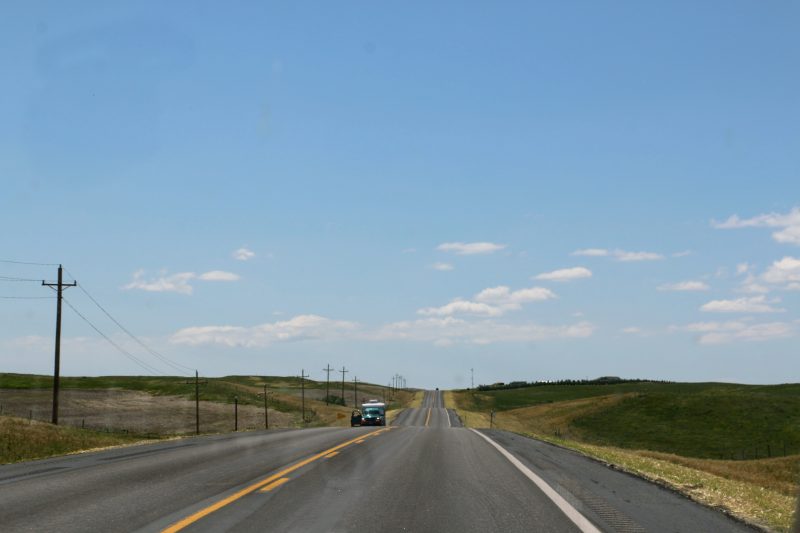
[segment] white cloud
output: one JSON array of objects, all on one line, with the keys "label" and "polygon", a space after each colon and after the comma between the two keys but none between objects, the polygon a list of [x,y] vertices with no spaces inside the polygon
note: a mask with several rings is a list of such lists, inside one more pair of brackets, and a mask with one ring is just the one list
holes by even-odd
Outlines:
[{"label": "white cloud", "polygon": [[800,259],[787,256],[773,263],[762,276],[763,281],[773,284],[782,284],[794,282],[800,282]]},{"label": "white cloud", "polygon": [[499,306],[503,309],[519,309],[522,304],[531,302],[540,301],[557,298],[556,294],[549,289],[541,287],[534,287],[512,291],[506,286],[497,286],[499,287],[488,288],[483,290],[474,297],[479,302],[484,302]]},{"label": "white cloud", "polygon": [[610,255],[610,251],[606,249],[592,248],[587,249],[582,249],[574,251],[571,255],[576,256],[603,257]]},{"label": "white cloud", "polygon": [[694,291],[707,291],[710,287],[705,283],[701,281],[685,281],[669,284],[665,284],[658,287],[658,290],[663,291],[685,291],[689,292]]},{"label": "white cloud", "polygon": [[181,344],[193,346],[207,344],[216,344],[233,347],[263,347],[274,343],[307,340],[336,340],[351,336],[360,327],[357,323],[345,321],[332,320],[325,317],[314,315],[299,315],[288,320],[262,324],[254,327],[230,326],[205,326],[182,328],[172,335],[170,342],[176,344]]},{"label": "white cloud", "polygon": [[741,263],[737,264],[736,270],[736,274],[738,275],[742,275],[747,273],[750,271],[751,267],[748,263],[744,262],[745,263]]},{"label": "white cloud", "polygon": [[247,261],[251,259],[257,255],[253,251],[243,247],[234,251],[232,254],[235,259],[241,261]]},{"label": "white cloud", "polygon": [[430,307],[421,309],[417,311],[418,314],[426,316],[450,316],[456,314],[466,314],[486,316],[498,316],[502,315],[504,311],[497,307],[491,306],[485,303],[475,302],[463,300],[456,300],[440,307]]},{"label": "white cloud", "polygon": [[736,313],[764,313],[781,312],[785,310],[774,308],[770,304],[779,302],[778,299],[767,301],[765,296],[744,297],[732,300],[713,300],[701,306],[700,310],[707,312]]},{"label": "white cloud", "polygon": [[642,329],[638,327],[634,327],[632,326],[630,327],[626,327],[622,329],[621,330],[622,333],[627,334],[640,334],[642,333]]},{"label": "white cloud", "polygon": [[493,317],[501,316],[508,311],[521,309],[523,304],[533,302],[547,300],[558,297],[552,291],[546,288],[538,287],[527,288],[513,291],[507,286],[499,286],[482,290],[474,297],[474,301],[461,299],[456,299],[443,306],[423,308],[417,311],[418,314],[426,316],[450,316],[458,314],[465,314],[478,316]]},{"label": "white cloud", "polygon": [[217,271],[210,271],[199,275],[197,279],[205,281],[236,281],[240,280],[240,276],[234,273],[215,270]]},{"label": "white cloud", "polygon": [[241,278],[233,273],[222,271],[210,271],[199,275],[193,272],[183,272],[170,275],[163,271],[159,277],[145,279],[145,271],[141,269],[133,273],[133,280],[121,288],[128,290],[136,289],[151,292],[173,292],[186,295],[193,295],[193,286],[189,283],[193,280],[212,281],[236,281]]},{"label": "white cloud", "polygon": [[660,260],[664,258],[664,256],[660,254],[651,252],[633,252],[621,250],[615,250],[613,253],[614,257],[619,261],[627,262],[640,261],[649,261]]},{"label": "white cloud", "polygon": [[412,321],[406,321],[387,324],[370,335],[372,340],[400,340],[430,342],[440,346],[448,346],[458,342],[482,345],[505,342],[530,342],[559,339],[585,338],[591,336],[596,329],[594,325],[588,322],[581,322],[569,325],[547,326],[534,323],[506,324],[487,319],[476,321],[469,321],[452,317],[438,318],[431,317]]},{"label": "white cloud", "polygon": [[592,273],[589,269],[582,267],[574,267],[572,268],[566,268],[540,274],[534,277],[535,279],[553,281],[563,282],[592,277]]},{"label": "white cloud", "polygon": [[437,262],[430,266],[432,268],[439,271],[450,271],[454,270],[454,266],[452,264],[448,263],[441,262]]},{"label": "white cloud", "polygon": [[752,227],[758,227],[781,228],[772,234],[773,239],[778,242],[800,245],[800,207],[795,207],[787,214],[772,213],[759,215],[748,219],[742,219],[737,215],[733,215],[723,222],[711,221],[712,226],[718,229],[736,229]]},{"label": "white cloud", "polygon": [[193,287],[189,285],[189,281],[195,278],[196,274],[192,272],[186,272],[169,275],[163,275],[160,277],[148,280],[144,279],[144,270],[138,270],[133,275],[133,280],[122,288],[128,290],[136,289],[151,292],[175,292],[180,294],[191,295],[193,291]]},{"label": "white cloud", "polygon": [[451,242],[449,243],[443,243],[438,246],[436,250],[447,252],[452,252],[461,255],[465,255],[488,254],[505,249],[507,245],[488,242],[475,242],[471,243],[455,242]]},{"label": "white cloud", "polygon": [[670,255],[674,258],[679,258],[688,256],[692,254],[692,250],[686,250],[678,252],[676,252]]},{"label": "white cloud", "polygon": [[590,248],[573,251],[571,255],[576,256],[603,257],[612,257],[618,261],[625,262],[648,261],[660,260],[664,259],[664,255],[656,253],[640,251],[636,252],[617,249],[612,250],[597,248]]},{"label": "white cloud", "polygon": [[764,341],[795,336],[796,329],[792,324],[784,322],[761,323],[753,324],[742,321],[729,321],[727,322],[703,322],[690,324],[684,327],[674,328],[687,331],[699,333],[698,342],[705,345],[721,344],[736,341]]}]

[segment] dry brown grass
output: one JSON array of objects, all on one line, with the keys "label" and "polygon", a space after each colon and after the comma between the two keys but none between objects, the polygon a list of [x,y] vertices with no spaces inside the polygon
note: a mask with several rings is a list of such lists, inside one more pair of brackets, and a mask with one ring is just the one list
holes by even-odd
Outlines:
[{"label": "dry brown grass", "polygon": [[109,434],[63,426],[55,426],[51,424],[8,416],[0,416],[0,463],[7,463],[37,459],[66,454],[93,449],[146,442],[139,438],[127,435]]}]

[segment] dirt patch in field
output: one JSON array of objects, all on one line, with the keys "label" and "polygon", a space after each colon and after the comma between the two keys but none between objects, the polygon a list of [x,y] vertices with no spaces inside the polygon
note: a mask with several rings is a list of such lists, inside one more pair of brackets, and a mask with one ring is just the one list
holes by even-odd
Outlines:
[{"label": "dirt patch in field", "polygon": [[[153,433],[161,435],[190,434],[195,432],[195,405],[193,401],[173,396],[156,396],[142,392],[112,389],[106,390],[66,390],[61,391],[59,398],[59,420],[61,424],[98,430],[119,431],[141,434]],[[0,389],[0,413],[35,420],[50,421],[52,409],[52,391],[48,389],[20,390],[11,389]],[[200,430],[204,433],[225,432],[234,430],[234,405],[200,401]],[[264,409],[253,406],[238,405],[239,429],[263,429],[265,425]],[[294,427],[292,415],[269,409],[269,428]]]}]

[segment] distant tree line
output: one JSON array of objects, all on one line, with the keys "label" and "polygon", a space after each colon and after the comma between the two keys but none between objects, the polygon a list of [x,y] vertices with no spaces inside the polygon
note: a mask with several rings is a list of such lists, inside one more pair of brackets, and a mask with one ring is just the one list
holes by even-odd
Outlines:
[{"label": "distant tree line", "polygon": [[514,381],[507,383],[500,382],[488,385],[479,385],[476,389],[480,391],[486,391],[512,389],[558,385],[604,385],[628,383],[674,383],[673,381],[645,379],[627,379],[614,376],[603,376],[589,380],[585,379],[577,380],[571,379],[525,382],[527,381]]}]

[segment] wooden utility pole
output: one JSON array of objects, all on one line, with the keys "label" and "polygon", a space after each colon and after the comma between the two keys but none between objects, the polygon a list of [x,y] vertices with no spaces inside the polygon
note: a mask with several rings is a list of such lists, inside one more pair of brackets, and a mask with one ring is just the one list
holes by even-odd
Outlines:
[{"label": "wooden utility pole", "polygon": [[350,371],[348,371],[344,365],[341,371],[338,371],[342,373],[342,399],[343,405],[346,405],[345,398],[345,374]]},{"label": "wooden utility pole", "polygon": [[[195,388],[195,405],[196,430],[196,434],[199,435],[200,431],[200,426],[199,403],[199,387],[202,383],[204,385],[208,383],[208,380],[200,381],[198,372],[196,369],[194,382]],[[187,381],[186,384],[191,384],[191,382]]]},{"label": "wooden utility pole", "polygon": [[262,386],[264,386],[264,401],[265,423],[265,429],[269,430],[268,404],[268,396],[274,393],[270,392],[267,392],[267,385],[266,383]]},{"label": "wooden utility pole", "polygon": [[302,409],[302,420],[304,424],[306,423],[305,410],[305,399],[304,388],[305,378],[309,376],[304,374],[304,368],[301,371],[301,387]]},{"label": "wooden utility pole", "polygon": [[58,265],[58,283],[48,283],[42,280],[42,285],[57,289],[57,309],[56,324],[55,347],[54,377],[53,384],[53,394],[52,423],[58,426],[59,397],[60,375],[60,355],[61,333],[62,299],[62,292],[64,288],[73,287],[77,285],[76,280],[69,284],[63,284],[63,270],[62,265]]},{"label": "wooden utility pole", "polygon": [[234,396],[235,419],[235,425],[234,432],[238,431],[238,396]]},{"label": "wooden utility pole", "polygon": [[327,406],[329,404],[330,390],[330,372],[334,370],[334,369],[330,367],[330,364],[326,365],[328,366],[322,371],[326,371],[327,375],[326,382],[326,396],[325,401]]}]

